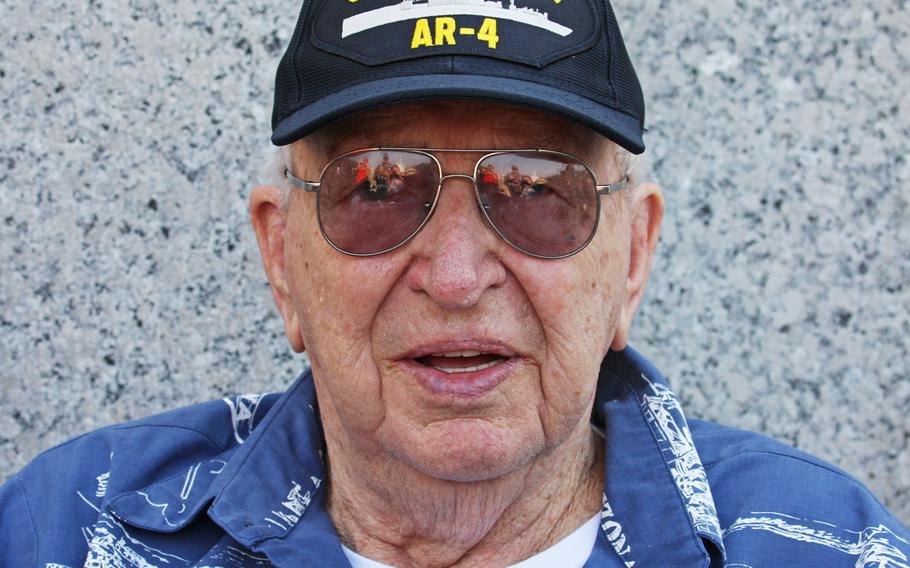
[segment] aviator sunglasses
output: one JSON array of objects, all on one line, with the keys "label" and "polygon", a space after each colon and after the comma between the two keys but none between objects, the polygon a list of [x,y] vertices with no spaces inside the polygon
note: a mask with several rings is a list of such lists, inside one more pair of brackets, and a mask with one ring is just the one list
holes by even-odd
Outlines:
[{"label": "aviator sunglasses", "polygon": [[[557,151],[534,149],[512,150],[474,150],[394,148],[357,149],[334,158],[323,168],[318,182],[301,180],[286,169],[286,177],[292,185],[307,192],[317,192],[317,216],[321,232],[328,243],[340,252],[354,256],[372,256],[391,251],[405,244],[425,226],[435,212],[444,180],[451,178],[471,179],[479,208],[491,227],[511,246],[531,256],[546,259],[564,258],[578,253],[593,239],[600,215],[600,195],[609,195],[625,188],[629,182],[628,176],[615,184],[598,185],[590,167],[577,157]],[[462,174],[443,174],[441,164],[434,154],[443,152],[485,153],[474,165],[473,176]]]}]

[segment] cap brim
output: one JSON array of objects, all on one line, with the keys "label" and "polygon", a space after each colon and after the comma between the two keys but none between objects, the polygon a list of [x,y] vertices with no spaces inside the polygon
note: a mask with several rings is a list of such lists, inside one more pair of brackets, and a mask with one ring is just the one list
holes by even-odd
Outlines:
[{"label": "cap brim", "polygon": [[545,109],[585,124],[635,154],[641,154],[645,150],[641,125],[636,118],[582,96],[549,86],[513,79],[487,76],[446,74],[396,77],[360,84],[340,91],[306,106],[280,121],[275,128],[271,140],[276,145],[285,145],[300,139],[324,125],[355,112],[392,103],[425,99],[473,99],[496,100]]}]

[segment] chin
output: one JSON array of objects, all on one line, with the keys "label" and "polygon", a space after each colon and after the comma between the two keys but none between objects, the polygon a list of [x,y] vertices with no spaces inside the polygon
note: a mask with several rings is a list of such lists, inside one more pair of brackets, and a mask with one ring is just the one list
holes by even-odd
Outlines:
[{"label": "chin", "polygon": [[457,419],[435,423],[419,432],[413,432],[391,448],[394,456],[425,475],[440,480],[466,483],[492,480],[516,471],[524,466],[543,450],[543,443],[514,429],[504,431],[484,420],[476,419]]}]

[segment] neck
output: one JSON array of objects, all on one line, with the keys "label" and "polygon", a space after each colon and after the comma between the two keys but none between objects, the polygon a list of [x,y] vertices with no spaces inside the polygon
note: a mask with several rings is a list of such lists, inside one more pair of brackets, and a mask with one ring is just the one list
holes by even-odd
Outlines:
[{"label": "neck", "polygon": [[[601,509],[604,471],[602,442],[585,423],[560,446],[543,453],[519,470],[492,480],[467,483],[447,481],[431,478],[393,458],[370,456],[370,460],[333,453],[331,440],[327,440],[329,447],[329,512],[343,542],[357,552],[372,559],[402,568],[420,568],[509,566],[548,548],[578,528]],[[371,468],[356,467],[358,463],[371,463]]]}]

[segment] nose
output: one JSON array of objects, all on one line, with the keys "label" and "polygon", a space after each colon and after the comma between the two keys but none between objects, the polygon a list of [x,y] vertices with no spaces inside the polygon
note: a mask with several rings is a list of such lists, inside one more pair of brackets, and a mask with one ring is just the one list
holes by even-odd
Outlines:
[{"label": "nose", "polygon": [[495,251],[504,244],[486,223],[478,208],[473,178],[464,174],[448,174],[441,178],[441,192],[432,218],[411,243],[414,259],[406,275],[407,284],[412,290],[424,293],[442,308],[449,310],[469,309],[480,301],[486,291],[505,282],[506,271]]},{"label": "nose", "polygon": [[460,178],[465,179],[472,184],[474,183],[474,179],[472,176],[465,174],[459,174],[446,174],[440,178],[440,184],[444,184],[445,181],[451,178]]}]

